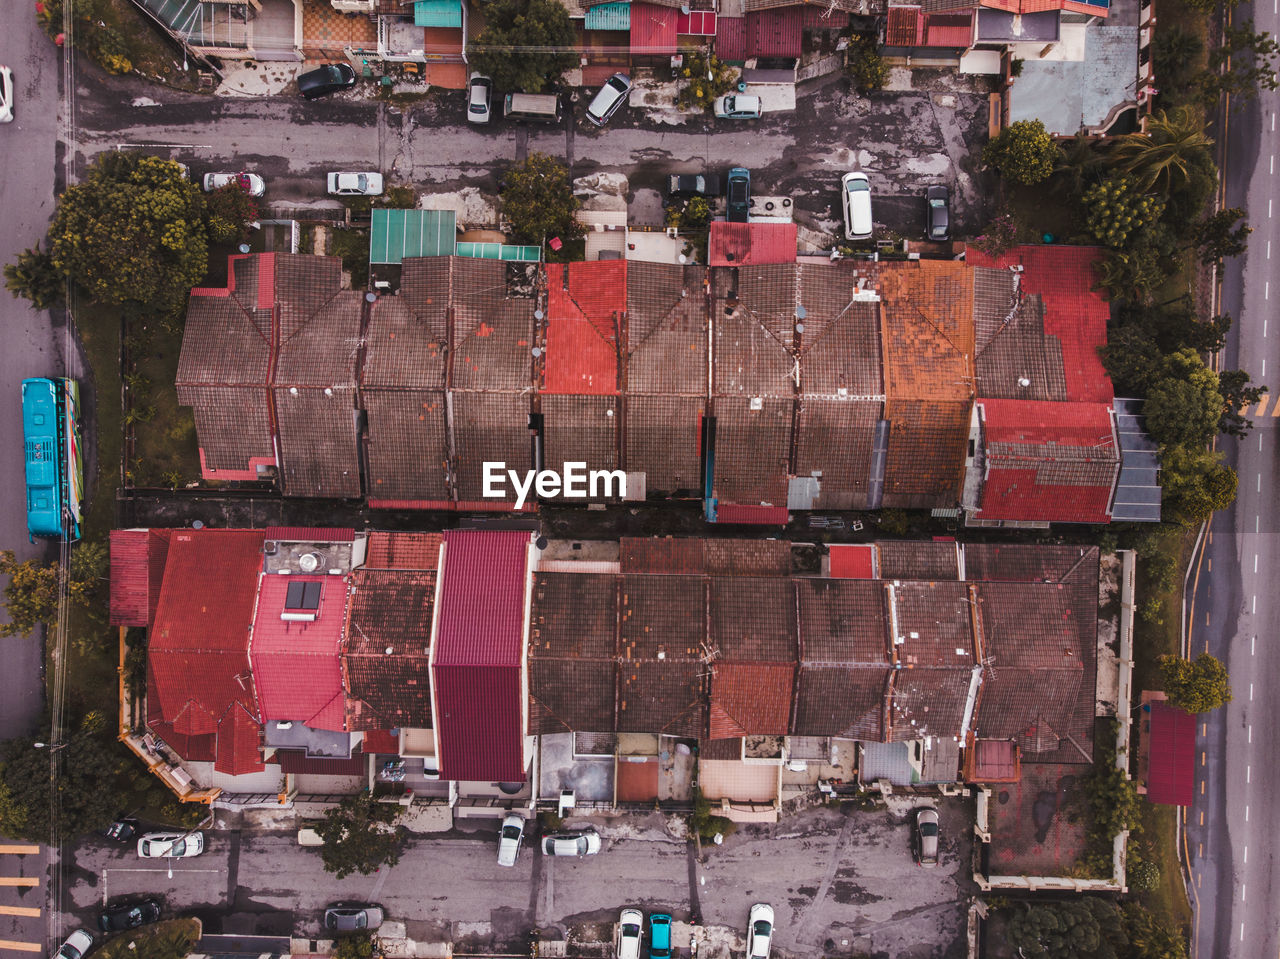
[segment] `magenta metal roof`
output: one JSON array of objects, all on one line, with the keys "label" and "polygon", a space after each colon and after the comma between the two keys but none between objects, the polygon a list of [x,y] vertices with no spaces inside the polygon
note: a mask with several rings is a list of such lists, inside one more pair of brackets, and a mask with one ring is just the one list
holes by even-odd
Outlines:
[{"label": "magenta metal roof", "polygon": [[1178,708],[1162,703],[1152,703],[1149,723],[1149,764],[1147,782],[1147,798],[1151,803],[1186,806],[1191,806],[1194,794],[1195,726],[1197,717]]}]

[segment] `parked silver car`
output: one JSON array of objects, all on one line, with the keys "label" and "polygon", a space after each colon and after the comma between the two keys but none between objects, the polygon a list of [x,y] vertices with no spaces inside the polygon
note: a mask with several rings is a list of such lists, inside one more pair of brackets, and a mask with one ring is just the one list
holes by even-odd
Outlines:
[{"label": "parked silver car", "polygon": [[337,903],[327,908],[324,915],[324,929],[338,933],[352,933],[377,930],[382,924],[385,918],[383,909],[376,905],[353,903]]},{"label": "parked silver car", "polygon": [[580,857],[598,853],[601,848],[601,838],[594,828],[590,828],[578,831],[551,833],[542,836],[542,850],[546,855],[559,856],[575,856]]},{"label": "parked silver car", "polygon": [[619,73],[611,76],[593,98],[586,111],[587,119],[597,126],[603,126],[628,98],[633,83],[627,75]]},{"label": "parked silver car", "polygon": [[936,866],[938,862],[939,824],[938,810],[931,808],[916,809],[915,824],[917,861],[921,866],[930,867]]}]

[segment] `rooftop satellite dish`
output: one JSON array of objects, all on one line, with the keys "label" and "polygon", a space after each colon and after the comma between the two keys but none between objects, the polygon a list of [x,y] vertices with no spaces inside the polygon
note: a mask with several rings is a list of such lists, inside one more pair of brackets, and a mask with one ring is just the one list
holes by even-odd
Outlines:
[{"label": "rooftop satellite dish", "polygon": [[320,562],[320,558],[314,553],[306,553],[299,557],[299,567],[303,572],[310,573],[319,568]]}]

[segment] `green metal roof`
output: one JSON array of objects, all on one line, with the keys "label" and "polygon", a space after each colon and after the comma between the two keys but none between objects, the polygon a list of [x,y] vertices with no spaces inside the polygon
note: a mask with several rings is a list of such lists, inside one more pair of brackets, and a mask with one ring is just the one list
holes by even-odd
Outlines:
[{"label": "green metal roof", "polygon": [[585,13],[584,28],[588,30],[605,30],[630,31],[630,2],[609,2],[589,7]]},{"label": "green metal roof", "polygon": [[460,28],[462,24],[461,0],[418,0],[414,5],[414,26],[429,27],[449,27]]},{"label": "green metal roof", "polygon": [[370,236],[370,264],[396,264],[407,258],[448,255],[454,254],[456,242],[456,214],[452,211],[389,209],[373,209]]},{"label": "green metal roof", "polygon": [[539,262],[541,258],[541,251],[539,246],[523,246],[492,243],[458,242],[456,246],[456,256],[514,262]]}]

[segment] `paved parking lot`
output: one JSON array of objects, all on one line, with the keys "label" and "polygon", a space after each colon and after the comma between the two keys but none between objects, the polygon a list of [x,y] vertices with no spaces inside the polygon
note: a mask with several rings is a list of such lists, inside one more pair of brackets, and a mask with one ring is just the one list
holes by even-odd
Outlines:
[{"label": "paved parking lot", "polygon": [[208,931],[246,935],[320,935],[320,913],[327,903],[342,899],[380,902],[393,920],[403,921],[407,937],[422,941],[455,940],[472,950],[518,948],[531,926],[606,938],[619,909],[629,904],[687,919],[697,906],[717,948],[703,949],[706,955],[732,955],[753,902],[771,902],[777,914],[776,949],[781,956],[852,955],[858,951],[901,957],[963,956],[962,932],[969,882],[971,808],[950,800],[943,808],[942,862],[936,870],[921,869],[912,862],[906,811],[843,812],[819,806],[775,825],[742,827],[721,846],[707,846],[699,863],[690,844],[672,837],[661,815],[599,821],[607,845],[600,855],[580,860],[544,858],[528,840],[514,869],[496,865],[496,825],[410,841],[397,867],[337,881],[320,871],[317,852],[297,845],[292,831],[256,827],[219,814],[219,828],[210,832],[205,856],[175,863],[171,880],[166,867],[140,861],[131,849],[92,838],[76,850],[68,879],[67,925],[91,924],[105,896],[113,902],[144,894],[160,894],[168,912],[198,915]]}]

